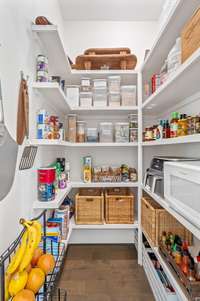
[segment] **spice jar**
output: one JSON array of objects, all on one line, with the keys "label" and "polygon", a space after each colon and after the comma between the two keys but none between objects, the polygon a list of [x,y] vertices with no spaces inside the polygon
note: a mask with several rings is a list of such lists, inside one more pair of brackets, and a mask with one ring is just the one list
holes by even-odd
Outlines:
[{"label": "spice jar", "polygon": [[137,140],[137,129],[135,128],[130,128],[129,131],[129,141],[132,142],[136,142]]},{"label": "spice jar", "polygon": [[195,123],[194,121],[195,125],[194,126],[195,128],[195,132],[196,134],[200,133],[200,116],[195,116],[194,119]]},{"label": "spice jar", "polygon": [[192,135],[194,133],[194,129],[192,117],[190,116],[187,117],[188,127],[188,135]]},{"label": "spice jar", "polygon": [[85,134],[86,122],[82,121],[78,121],[77,124],[77,142],[81,143],[85,142]]},{"label": "spice jar", "polygon": [[129,168],[129,180],[132,182],[136,182],[137,180],[137,172],[135,168]]},{"label": "spice jar", "polygon": [[187,116],[186,114],[182,114],[181,113],[180,118],[178,121],[178,131],[177,135],[179,136],[183,136],[188,135],[188,123]]}]

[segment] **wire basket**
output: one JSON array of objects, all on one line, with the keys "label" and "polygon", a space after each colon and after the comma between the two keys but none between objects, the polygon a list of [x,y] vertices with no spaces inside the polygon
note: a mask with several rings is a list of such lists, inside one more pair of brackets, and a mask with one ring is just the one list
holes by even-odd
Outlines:
[{"label": "wire basket", "polygon": [[[66,291],[60,289],[56,289],[56,286],[63,268],[65,254],[66,248],[65,244],[61,242],[54,242],[47,237],[46,236],[46,211],[43,211],[38,217],[33,220],[43,219],[44,234],[41,243],[40,247],[43,249],[44,253],[48,253],[53,255],[55,259],[55,266],[51,274],[48,274],[45,280],[44,286],[42,288],[36,296],[36,301],[46,301],[48,300],[63,301],[67,300],[67,295]],[[25,229],[23,229],[18,237],[8,248],[0,257],[0,299],[1,301],[5,300],[5,275],[6,269],[17,249],[21,242]]]}]

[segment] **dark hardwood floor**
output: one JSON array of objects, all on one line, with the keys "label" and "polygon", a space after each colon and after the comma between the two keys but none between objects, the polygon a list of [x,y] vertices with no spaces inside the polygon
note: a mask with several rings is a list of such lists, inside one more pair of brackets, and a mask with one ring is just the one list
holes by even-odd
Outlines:
[{"label": "dark hardwood floor", "polygon": [[72,245],[68,247],[68,252],[63,272],[60,280],[59,287],[66,289],[68,293],[68,297],[67,301],[153,301],[154,299],[146,277],[142,267],[138,266],[137,261],[137,253],[133,245]]}]

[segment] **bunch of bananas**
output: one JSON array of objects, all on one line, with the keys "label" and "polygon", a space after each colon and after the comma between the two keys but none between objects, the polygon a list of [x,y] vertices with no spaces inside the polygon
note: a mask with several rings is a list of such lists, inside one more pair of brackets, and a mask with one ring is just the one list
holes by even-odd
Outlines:
[{"label": "bunch of bananas", "polygon": [[31,262],[35,249],[38,247],[41,240],[42,232],[42,225],[37,221],[32,221],[21,219],[20,222],[25,228],[21,242],[21,243],[16,252],[13,256],[7,268],[5,278],[5,301],[9,300],[10,296],[14,296],[19,290],[23,289],[26,283],[25,282],[27,270]]}]

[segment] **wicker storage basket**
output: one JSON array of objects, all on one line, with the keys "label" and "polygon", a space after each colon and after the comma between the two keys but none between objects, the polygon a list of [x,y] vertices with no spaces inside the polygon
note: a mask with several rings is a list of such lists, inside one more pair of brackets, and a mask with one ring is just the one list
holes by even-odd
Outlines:
[{"label": "wicker storage basket", "polygon": [[104,197],[102,192],[99,196],[90,196],[92,195],[87,196],[83,195],[83,196],[78,193],[77,195],[76,193],[75,204],[75,220],[76,224],[103,224],[104,222]]},{"label": "wicker storage basket", "polygon": [[196,11],[189,21],[186,24],[183,29],[181,33],[182,49],[182,63],[194,53],[200,46],[200,8],[196,10]]},{"label": "wicker storage basket", "polygon": [[134,223],[134,196],[129,190],[126,194],[122,195],[109,195],[106,191],[105,196],[105,219],[106,223],[111,224],[130,224]]},{"label": "wicker storage basket", "polygon": [[142,228],[144,233],[146,237],[150,242],[152,246],[157,247],[164,231],[167,232],[171,232],[180,236],[182,239],[187,240],[190,245],[192,244],[192,234],[171,215],[151,198],[149,196],[145,195],[142,199],[142,220],[141,218]]}]

